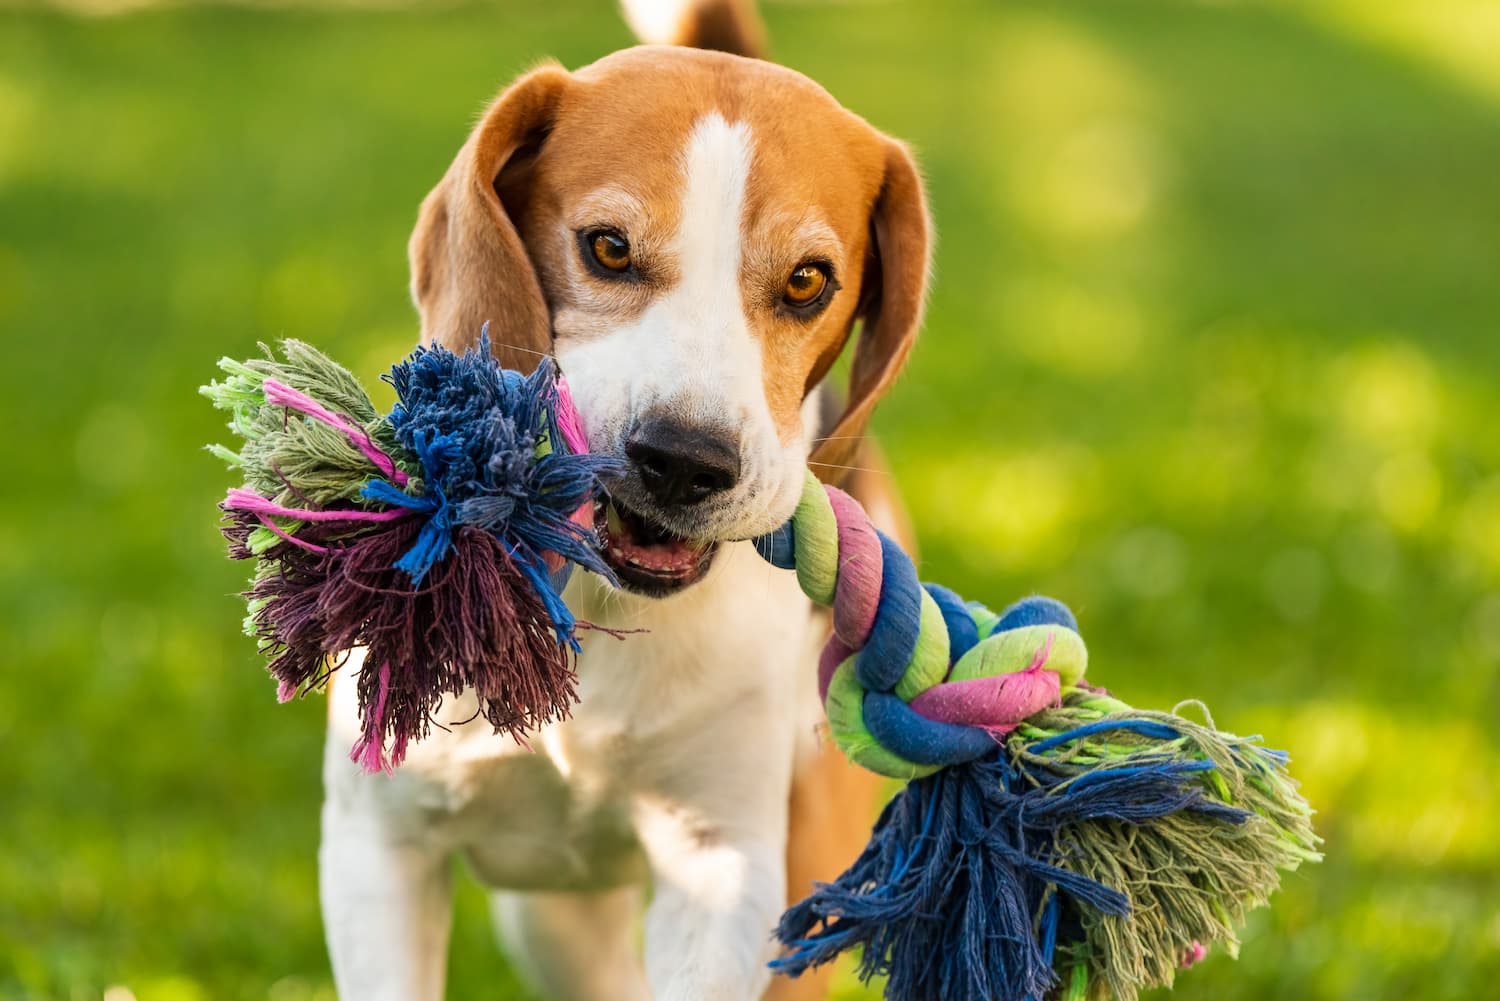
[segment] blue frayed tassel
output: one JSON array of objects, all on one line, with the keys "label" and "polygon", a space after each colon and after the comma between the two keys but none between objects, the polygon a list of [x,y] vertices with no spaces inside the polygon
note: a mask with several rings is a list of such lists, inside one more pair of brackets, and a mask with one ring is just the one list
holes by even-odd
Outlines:
[{"label": "blue frayed tassel", "polygon": [[575,634],[576,620],[562,598],[559,588],[555,586],[553,576],[542,561],[524,558],[518,554],[512,554],[518,567],[533,586],[541,599],[553,626],[559,645],[566,645],[576,653],[582,650]]},{"label": "blue frayed tassel", "polygon": [[[1060,897],[1055,891],[1046,894],[1046,903],[1044,904],[1040,923],[1040,929],[1042,937],[1042,945],[1041,949],[1045,962],[1052,968],[1060,921]],[[1026,1001],[1042,1001],[1042,995],[1027,995]]]},{"label": "blue frayed tassel", "polygon": [[947,1001],[1021,1001],[1043,997],[1058,981],[1052,965],[1060,928],[1081,908],[1123,917],[1130,907],[1124,893],[1070,870],[1059,831],[1086,821],[1106,819],[1137,823],[1185,810],[1236,811],[1204,800],[1197,774],[1202,764],[1156,756],[1132,759],[1129,767],[1101,768],[1071,783],[1043,770],[1027,771],[1002,748],[993,755],[910,782],[883,810],[864,853],[845,873],[784,913],[776,935],[789,950],[772,965],[793,977],[855,946],[863,947],[859,976],[888,976],[887,995],[894,998],[941,998]]},{"label": "blue frayed tassel", "polygon": [[427,514],[427,519],[413,546],[393,565],[410,576],[413,589],[419,588],[423,580],[434,564],[445,557],[451,548],[454,524],[453,512],[440,488],[435,488],[419,496],[411,496],[386,480],[370,480],[363,488],[360,495],[363,499],[407,508],[415,512]]},{"label": "blue frayed tassel", "polygon": [[[387,376],[399,396],[389,420],[399,442],[420,460],[425,495],[413,497],[377,480],[366,488],[366,497],[429,513],[421,538],[397,565],[411,574],[415,587],[435,562],[446,555],[455,527],[468,524],[487,531],[503,542],[524,570],[549,551],[612,580],[590,529],[571,520],[574,513],[595,495],[601,478],[617,473],[618,461],[601,456],[569,454],[557,425],[556,366],[545,358],[529,376],[503,369],[491,357],[487,329],[476,347],[459,355],[440,347],[418,349]],[[570,644],[574,624],[548,574],[529,572],[562,638],[564,628]]]},{"label": "blue frayed tassel", "polygon": [[434,564],[445,557],[451,548],[454,528],[452,509],[447,503],[439,489],[434,494],[436,502],[413,546],[394,564],[395,568],[406,572],[411,579],[413,588],[419,588],[423,580]]}]

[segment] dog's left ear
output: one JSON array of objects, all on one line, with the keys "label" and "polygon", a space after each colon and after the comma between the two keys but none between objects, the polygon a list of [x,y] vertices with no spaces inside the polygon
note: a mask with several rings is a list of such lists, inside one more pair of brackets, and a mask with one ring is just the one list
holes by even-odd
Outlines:
[{"label": "dog's left ear", "polygon": [[549,311],[530,258],[499,191],[525,184],[536,156],[556,118],[560,102],[574,78],[559,65],[544,65],[520,78],[491,105],[442,180],[424,200],[409,246],[413,298],[420,314],[422,342],[462,350],[476,344],[483,324],[489,323],[493,352],[504,366],[528,372],[552,349]]},{"label": "dog's left ear", "polygon": [[847,405],[836,423],[810,457],[817,471],[848,465],[859,449],[861,437],[874,406],[896,379],[914,345],[924,313],[930,259],[931,227],[921,178],[910,152],[896,140],[886,139],[884,179],[872,209],[870,221],[871,240],[862,283],[858,316],[863,321],[852,360]]}]

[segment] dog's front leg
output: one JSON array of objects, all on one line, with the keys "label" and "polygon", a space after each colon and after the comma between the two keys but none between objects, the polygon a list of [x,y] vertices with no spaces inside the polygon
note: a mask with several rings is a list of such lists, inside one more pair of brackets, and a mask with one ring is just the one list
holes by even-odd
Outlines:
[{"label": "dog's front leg", "polygon": [[[447,854],[419,835],[404,834],[370,802],[339,794],[348,790],[331,789],[324,806],[319,871],[322,910],[338,996],[345,1001],[439,1001],[443,997],[451,916],[450,868]],[[384,776],[350,776],[349,784],[387,782]]]},{"label": "dog's front leg", "polygon": [[[790,762],[761,743],[759,755],[741,749],[756,745],[720,733],[739,760],[732,762],[699,757],[695,788],[667,795],[644,797],[637,807],[637,829],[650,863],[654,889],[645,924],[645,966],[655,1001],[751,1001],[760,997],[770,978],[767,963],[775,954],[770,934],[785,904],[785,856]],[[777,727],[756,734],[773,748],[779,746]]]},{"label": "dog's front leg", "polygon": [[653,897],[645,918],[645,963],[655,1001],[748,1001],[760,997],[769,979],[768,961],[774,954],[769,937],[785,901],[784,823],[777,838],[770,834],[733,836],[701,827],[691,816],[663,808],[641,826],[653,874]]}]

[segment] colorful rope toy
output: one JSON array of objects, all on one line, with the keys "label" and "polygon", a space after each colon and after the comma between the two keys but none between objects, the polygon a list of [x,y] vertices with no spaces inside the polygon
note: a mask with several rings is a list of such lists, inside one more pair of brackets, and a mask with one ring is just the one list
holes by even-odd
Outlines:
[{"label": "colorful rope toy", "polygon": [[238,453],[217,445],[211,450],[243,473],[245,487],[230,490],[222,505],[231,558],[257,560],[245,628],[269,659],[282,702],[322,685],[348,650],[363,645],[376,670],[359,672],[362,735],[350,755],[370,772],[398,766],[411,740],[425,736],[441,698],[474,688],[483,715],[496,729],[518,737],[566,714],[577,699],[570,655],[577,652],[576,622],[559,595],[573,563],[609,575],[593,546],[591,507],[612,461],[583,453],[582,427],[549,362],[529,376],[501,369],[489,356],[487,337],[480,350],[460,356],[442,349],[419,349],[389,373],[400,402],[382,417],[354,376],[305,343],[285,341],[285,360],[220,361],[227,378],[202,389],[215,405],[232,413],[229,427],[245,441]]},{"label": "colorful rope toy", "polygon": [[[910,780],[880,814],[868,847],[846,872],[785,912],[776,933],[785,948],[774,969],[793,976],[858,945],[861,976],[885,975],[887,998],[998,1001],[1135,997],[1139,990],[1165,984],[1216,941],[1235,949],[1237,925],[1278,887],[1280,872],[1320,858],[1308,808],[1286,770],[1286,755],[1173,714],[1135,710],[1084,681],[1088,655],[1071,611],[1051,598],[1026,598],[999,614],[918,578],[909,556],[874,527],[856,501],[808,474],[793,519],[755,544],[769,563],[794,571],[808,598],[832,609],[834,630],[821,658],[818,675],[833,740],[852,760],[881,774]],[[240,450],[213,449],[245,476],[222,504],[231,557],[256,560],[245,627],[268,657],[283,700],[321,686],[349,648],[368,648],[358,685],[363,731],[350,756],[371,772],[398,766],[409,743],[425,735],[442,696],[474,688],[487,721],[516,738],[571,711],[578,624],[559,596],[573,563],[609,577],[594,548],[590,511],[616,464],[588,453],[580,422],[549,361],[528,377],[500,368],[485,339],[466,355],[421,347],[391,371],[399,403],[382,417],[352,375],[306,344],[285,341],[283,358],[220,362],[228,377],[203,389],[246,443]]]},{"label": "colorful rope toy", "polygon": [[805,595],[832,610],[834,631],[820,659],[819,682],[833,739],[852,760],[883,775],[912,780],[882,812],[866,850],[846,872],[785,912],[776,933],[788,951],[773,964],[793,976],[858,944],[863,978],[884,973],[890,998],[1037,999],[1061,987],[1061,998],[1134,998],[1141,988],[1171,984],[1177,969],[1201,958],[1209,942],[1237,945],[1234,929],[1279,885],[1279,871],[1319,858],[1308,807],[1286,772],[1286,755],[1168,713],[1138,711],[1083,682],[1088,656],[1072,612],[1049,597],[1024,598],[999,615],[936,584],[920,584],[913,563],[894,541],[876,529],[856,500],[808,474],[793,520],[757,545],[770,563],[795,570]]}]

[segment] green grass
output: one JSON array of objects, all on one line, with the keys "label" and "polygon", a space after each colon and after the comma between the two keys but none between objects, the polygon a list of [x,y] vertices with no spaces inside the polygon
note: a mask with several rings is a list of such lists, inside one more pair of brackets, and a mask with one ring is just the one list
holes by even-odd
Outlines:
[{"label": "green grass", "polygon": [[[1500,244],[1500,91],[1358,22],[1357,4],[1317,17],[1292,4],[1068,1],[771,6],[775,53],[922,153],[941,235],[931,319],[911,367],[877,419],[922,536],[925,574],[995,603],[1038,589],[1078,608],[1098,679],[1142,706],[1201,696],[1227,728],[1258,731],[1292,751],[1328,842],[1328,862],[1299,873],[1249,928],[1240,960],[1216,956],[1178,982],[1180,999],[1470,999],[1489,992],[1500,975],[1500,433]],[[371,378],[413,341],[403,248],[418,200],[444,169],[485,98],[544,54],[577,66],[629,40],[606,4],[558,0],[512,13],[468,5],[420,13],[174,9],[92,21],[42,12],[0,14],[0,390],[9,431],[0,504],[0,759],[0,997],[86,999],[125,983],[141,1001],[331,997],[314,889],[322,705],[279,706],[238,626],[240,569],[223,560],[212,509],[228,477],[198,446],[220,435],[218,418],[194,392],[218,358],[288,334],[315,341]],[[492,945],[478,889],[464,884],[452,951],[451,997],[522,997]]]}]

